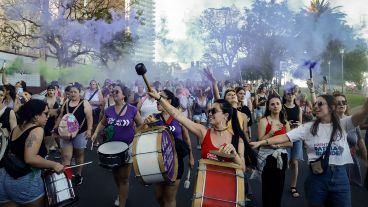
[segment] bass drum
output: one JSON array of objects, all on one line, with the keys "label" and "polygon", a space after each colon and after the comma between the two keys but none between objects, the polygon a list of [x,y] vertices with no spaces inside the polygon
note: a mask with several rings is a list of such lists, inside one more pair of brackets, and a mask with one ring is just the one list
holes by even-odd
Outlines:
[{"label": "bass drum", "polygon": [[175,182],[177,176],[178,166],[178,162],[175,147],[175,142],[170,131],[165,127],[161,127],[157,126],[143,131],[136,134],[133,143],[133,164],[135,175],[141,180],[144,185],[149,185],[151,184],[164,182],[165,183],[170,183]]}]

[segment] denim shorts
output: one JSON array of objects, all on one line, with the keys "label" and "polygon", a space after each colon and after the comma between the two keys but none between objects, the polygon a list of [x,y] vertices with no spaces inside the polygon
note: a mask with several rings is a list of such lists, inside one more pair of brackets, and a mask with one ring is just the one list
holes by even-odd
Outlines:
[{"label": "denim shorts", "polygon": [[304,184],[306,196],[309,204],[314,205],[322,206],[345,207],[351,207],[351,196],[349,179],[346,170],[346,166],[329,166],[327,171],[321,175],[315,175],[310,172]]},{"label": "denim shorts", "polygon": [[85,132],[78,134],[76,137],[70,140],[64,139],[60,139],[60,144],[61,148],[64,148],[69,146],[73,146],[74,149],[85,149],[88,141],[87,142],[86,136],[86,132]]},{"label": "denim shorts", "polygon": [[32,172],[24,176],[17,179],[12,178],[11,176],[7,174],[4,168],[0,168],[0,203],[6,203],[11,201],[20,204],[25,204],[33,202],[44,196],[45,193],[43,181],[41,177],[41,171],[36,172],[35,174]]},{"label": "denim shorts", "polygon": [[303,142],[300,140],[293,142],[293,147],[291,148],[287,148],[288,156],[289,160],[298,160],[302,161],[304,160],[303,157]]}]

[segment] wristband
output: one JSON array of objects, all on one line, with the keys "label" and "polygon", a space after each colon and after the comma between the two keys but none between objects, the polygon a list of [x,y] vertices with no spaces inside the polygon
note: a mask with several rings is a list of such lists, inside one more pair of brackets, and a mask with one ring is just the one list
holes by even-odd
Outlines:
[{"label": "wristband", "polygon": [[161,95],[159,99],[156,100],[159,102],[160,102],[162,97]]}]

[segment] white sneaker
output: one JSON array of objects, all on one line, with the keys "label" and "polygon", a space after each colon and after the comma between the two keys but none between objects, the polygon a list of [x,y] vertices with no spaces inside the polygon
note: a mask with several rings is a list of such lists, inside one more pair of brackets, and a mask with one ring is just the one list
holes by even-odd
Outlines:
[{"label": "white sneaker", "polygon": [[114,203],[115,206],[119,207],[120,203],[119,201],[119,197],[118,195]]}]

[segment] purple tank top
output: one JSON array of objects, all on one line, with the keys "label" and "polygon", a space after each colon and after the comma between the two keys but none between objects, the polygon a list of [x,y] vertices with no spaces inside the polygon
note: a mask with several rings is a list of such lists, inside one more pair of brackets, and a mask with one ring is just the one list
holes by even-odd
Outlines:
[{"label": "purple tank top", "polygon": [[160,114],[154,114],[155,118],[161,120],[156,124],[159,126],[167,126],[167,127],[171,132],[175,139],[183,140],[182,135],[182,127],[179,122],[175,119],[172,120],[171,123],[165,123],[165,122]]},{"label": "purple tank top", "polygon": [[115,120],[114,128],[114,134],[111,141],[122,141],[128,144],[128,145],[133,141],[134,135],[134,117],[136,116],[137,112],[137,108],[129,104],[128,103],[126,113],[122,116],[118,116],[117,112],[115,112],[115,106],[111,106],[107,108],[106,107],[105,113],[106,119],[108,124],[113,124]]}]

